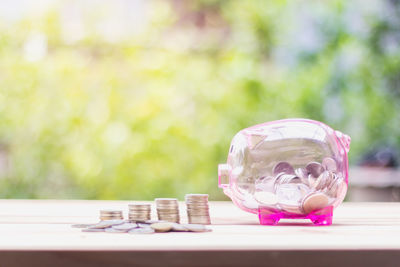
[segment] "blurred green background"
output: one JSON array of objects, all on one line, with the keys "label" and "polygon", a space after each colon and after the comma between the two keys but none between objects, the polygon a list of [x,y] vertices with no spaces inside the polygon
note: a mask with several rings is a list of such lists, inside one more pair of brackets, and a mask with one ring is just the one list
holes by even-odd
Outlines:
[{"label": "blurred green background", "polygon": [[225,199],[217,186],[217,163],[225,162],[230,142],[236,132],[254,124],[290,117],[304,117],[322,121],[352,137],[350,163],[355,164],[360,157],[374,145],[385,144],[400,150],[400,1],[388,0],[349,1],[341,0],[317,1],[245,1],[223,0],[193,1],[178,0],[58,1],[19,1],[0,2],[0,198],[150,199],[161,197],[182,197],[187,193],[209,193],[212,200]]}]

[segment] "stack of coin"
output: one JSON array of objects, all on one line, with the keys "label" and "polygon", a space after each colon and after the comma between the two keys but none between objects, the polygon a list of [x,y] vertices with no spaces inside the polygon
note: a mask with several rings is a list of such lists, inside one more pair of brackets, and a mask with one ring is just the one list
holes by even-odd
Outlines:
[{"label": "stack of coin", "polygon": [[149,204],[129,204],[129,220],[132,221],[146,221],[151,219],[151,205]]},{"label": "stack of coin", "polygon": [[100,220],[122,220],[123,218],[123,214],[121,210],[100,210]]},{"label": "stack of coin", "polygon": [[187,206],[187,210],[188,220],[189,224],[211,224],[210,216],[209,213],[208,198],[208,194],[187,194],[185,197],[186,204]]},{"label": "stack of coin", "polygon": [[180,219],[179,212],[179,208],[177,199],[173,198],[156,198],[155,200],[158,218],[159,220],[171,222],[179,223]]}]

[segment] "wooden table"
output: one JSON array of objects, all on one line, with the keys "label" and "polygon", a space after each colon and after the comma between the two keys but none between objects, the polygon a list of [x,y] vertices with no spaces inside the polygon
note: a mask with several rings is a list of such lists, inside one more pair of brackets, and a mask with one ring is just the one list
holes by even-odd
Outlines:
[{"label": "wooden table", "polygon": [[[108,233],[84,233],[79,229],[71,228],[71,224],[97,222],[99,209],[114,208],[122,209],[127,212],[128,201],[86,201],[64,200],[0,200],[0,266],[104,266],[160,266],[308,266],[400,266],[400,203],[344,203],[334,211],[334,225],[316,227],[307,221],[294,222],[282,220],[278,226],[260,226],[256,215],[243,212],[237,208],[230,202],[211,202],[210,212],[213,224],[209,233],[169,233],[146,235],[112,234]],[[185,219],[183,203],[181,203],[181,217]]]}]

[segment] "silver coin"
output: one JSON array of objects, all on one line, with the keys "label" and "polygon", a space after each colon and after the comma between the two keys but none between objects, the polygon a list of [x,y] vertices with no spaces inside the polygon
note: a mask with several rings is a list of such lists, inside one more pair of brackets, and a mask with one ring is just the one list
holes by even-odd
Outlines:
[{"label": "silver coin", "polygon": [[129,209],[130,208],[139,209],[151,209],[151,204],[143,204],[136,203],[132,204],[128,204]]},{"label": "silver coin", "polygon": [[150,218],[148,217],[129,217],[129,221],[134,223],[137,222],[144,222],[148,220]]},{"label": "silver coin", "polygon": [[112,228],[106,228],[105,231],[107,233],[125,233],[129,230],[119,230]]},{"label": "silver coin", "polygon": [[100,217],[100,221],[104,221],[115,220],[123,220],[123,217]]},{"label": "silver coin", "polygon": [[299,177],[300,178],[307,178],[309,173],[307,171],[305,168],[297,168],[295,171],[295,175]]},{"label": "silver coin", "polygon": [[318,178],[313,177],[310,173],[308,176],[308,185],[311,187],[313,187],[315,182],[317,179]]},{"label": "silver coin", "polygon": [[166,222],[162,220],[147,220],[143,223],[150,224],[162,222]]},{"label": "silver coin", "polygon": [[184,224],[182,225],[190,231],[193,232],[208,232],[212,230],[207,228],[202,224]]},{"label": "silver coin", "polygon": [[169,222],[164,222],[162,223],[155,223],[151,224],[151,228],[152,228],[157,232],[167,232],[171,230],[173,226],[173,223]]},{"label": "silver coin", "polygon": [[276,175],[282,172],[288,174],[294,174],[294,168],[289,164],[291,163],[285,162],[280,162],[276,164],[273,169],[273,174]]},{"label": "silver coin", "polygon": [[279,174],[279,177],[275,180],[274,189],[275,193],[276,191],[278,186],[283,184],[296,183],[294,184],[302,183],[301,179],[295,175],[291,174]]},{"label": "silver coin", "polygon": [[138,226],[136,223],[126,223],[118,225],[114,225],[111,227],[117,230],[129,230],[135,228],[139,227]]},{"label": "silver coin", "polygon": [[322,164],[322,165],[325,169],[326,170],[335,172],[336,170],[337,172],[337,166],[336,162],[333,158],[327,157],[323,159]]},{"label": "silver coin", "polygon": [[182,225],[183,224],[173,223],[172,227],[172,231],[177,232],[185,232],[190,231]]},{"label": "silver coin", "polygon": [[100,221],[104,221],[117,220],[123,220],[123,217],[122,216],[118,216],[112,217],[106,216],[108,217],[100,217]]},{"label": "silver coin", "polygon": [[294,204],[292,204],[280,203],[279,206],[281,209],[289,213],[298,214],[302,214],[304,213],[301,207],[298,203]]},{"label": "silver coin", "polygon": [[312,175],[312,176],[316,178],[320,176],[322,172],[326,171],[325,170],[324,168],[320,163],[316,162],[311,162],[306,165],[306,171]]},{"label": "silver coin", "polygon": [[327,190],[329,191],[334,185],[338,177],[337,176],[335,173],[331,172],[331,179],[327,182],[326,189]]},{"label": "silver coin", "polygon": [[306,214],[316,210],[319,210],[327,206],[329,202],[329,201],[328,197],[324,194],[322,193],[314,192],[305,197],[302,203],[302,208]]},{"label": "silver coin", "polygon": [[107,221],[102,221],[98,223],[88,227],[88,229],[104,229],[110,227],[114,225],[117,225],[125,223],[125,221],[123,220],[105,220]]},{"label": "silver coin", "polygon": [[317,179],[313,184],[313,187],[317,190],[321,190],[327,187],[329,184],[333,179],[334,178],[331,172],[327,171],[324,171]]},{"label": "silver coin", "polygon": [[309,175],[307,171],[303,168],[297,168],[295,171],[296,176],[300,178],[301,182],[304,184],[309,185],[308,175]]},{"label": "silver coin", "polygon": [[208,199],[209,195],[207,194],[186,194],[185,197],[185,199]]},{"label": "silver coin", "polygon": [[341,188],[345,183],[341,177],[335,174],[334,175],[335,179],[333,180],[327,190],[327,194],[332,197],[339,197],[339,196],[338,192],[342,189]]},{"label": "silver coin", "polygon": [[192,214],[203,213],[207,213],[209,212],[209,208],[208,207],[206,208],[189,208],[188,207],[187,212]]},{"label": "silver coin", "polygon": [[309,186],[307,186],[303,184],[281,184],[277,189],[276,193],[278,200],[279,205],[298,206],[305,195],[310,191],[308,187]]},{"label": "silver coin", "polygon": [[211,221],[208,219],[200,219],[192,218],[188,220],[189,225],[190,224],[194,224],[209,225],[211,224]]},{"label": "silver coin", "polygon": [[209,206],[207,205],[188,205],[187,208],[187,210],[196,211],[209,210]]},{"label": "silver coin", "polygon": [[176,205],[178,204],[178,200],[175,198],[156,198],[155,201],[157,206],[160,205]]},{"label": "silver coin", "polygon": [[138,227],[141,228],[151,228],[150,224],[144,223],[137,223]]},{"label": "silver coin", "polygon": [[103,214],[103,213],[106,214],[122,214],[122,211],[120,210],[106,209],[108,210],[100,210],[100,213]]},{"label": "silver coin", "polygon": [[150,227],[145,227],[147,228],[135,228],[128,231],[129,234],[151,234],[155,233],[155,230]]},{"label": "silver coin", "polygon": [[104,229],[97,229],[85,228],[87,229],[83,229],[80,231],[85,232],[103,232],[106,230]]}]

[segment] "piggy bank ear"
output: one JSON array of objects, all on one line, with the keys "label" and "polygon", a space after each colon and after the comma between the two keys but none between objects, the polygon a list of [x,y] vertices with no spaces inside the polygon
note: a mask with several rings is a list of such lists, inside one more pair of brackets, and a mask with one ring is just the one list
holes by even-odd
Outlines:
[{"label": "piggy bank ear", "polygon": [[335,134],[337,138],[344,148],[347,154],[349,152],[351,139],[350,136],[347,135],[342,133],[339,131],[335,131]]}]

